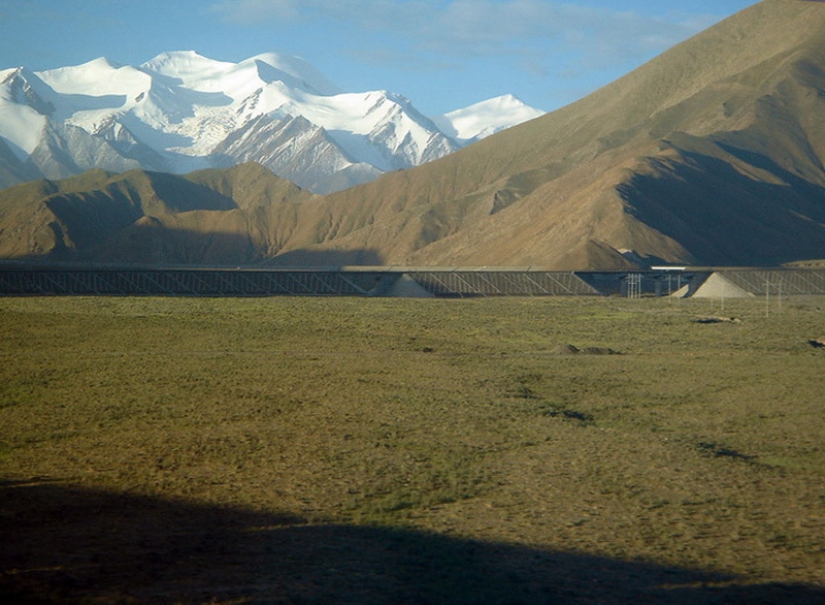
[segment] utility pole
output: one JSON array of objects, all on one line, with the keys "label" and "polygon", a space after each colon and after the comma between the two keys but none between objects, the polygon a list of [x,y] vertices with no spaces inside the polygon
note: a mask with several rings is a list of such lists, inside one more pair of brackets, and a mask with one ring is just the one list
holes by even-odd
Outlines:
[{"label": "utility pole", "polygon": [[780,281],[773,283],[766,279],[765,286],[765,316],[768,317],[769,315],[770,301],[770,289],[772,286],[777,288],[777,298],[778,308],[781,312],[782,304],[782,282]]},{"label": "utility pole", "polygon": [[627,297],[631,299],[636,299],[641,298],[642,275],[637,273],[631,273],[627,275]]}]

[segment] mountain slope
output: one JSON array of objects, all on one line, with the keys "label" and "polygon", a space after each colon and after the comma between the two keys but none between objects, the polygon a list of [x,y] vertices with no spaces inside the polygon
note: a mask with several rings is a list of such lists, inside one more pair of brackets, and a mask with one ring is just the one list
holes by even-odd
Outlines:
[{"label": "mountain slope", "polygon": [[[374,181],[322,197],[282,184],[259,187],[242,203],[234,191],[244,188],[243,181],[270,182],[259,167],[197,173],[184,180],[209,188],[228,205],[184,210],[171,201],[175,196],[135,186],[104,184],[76,194],[76,199],[100,200],[100,189],[136,192],[117,199],[124,209],[140,207],[141,216],[124,228],[109,221],[94,243],[79,236],[69,238],[77,246],[52,244],[51,254],[148,262],[262,262],[286,264],[527,265],[558,269],[607,269],[663,262],[722,265],[764,265],[825,257],[825,3],[800,0],[765,0],[677,46],[623,78],[568,107],[488,137],[457,152],[414,168],[386,174]],[[18,203],[16,222],[1,218],[0,253],[17,256],[48,253],[41,236],[52,222],[70,234],[76,229],[41,199],[27,214]],[[347,158],[349,153],[328,130],[273,118],[260,126],[272,130],[274,141],[280,129],[297,128]],[[255,132],[247,132],[227,144],[254,149]],[[164,213],[149,208],[143,194],[165,199]],[[296,153],[291,161],[312,164],[318,159]],[[50,188],[65,185],[40,185],[44,197],[54,199]],[[4,204],[23,195],[0,196],[0,215]],[[379,94],[376,107],[387,107]]]},{"label": "mountain slope", "polygon": [[[327,197],[327,212],[353,229],[314,244],[317,249],[379,248],[387,263],[540,265],[561,268],[619,266],[628,258],[714,264],[761,264],[824,256],[825,131],[820,120],[825,113],[825,4],[798,0],[765,0],[667,52],[636,71],[571,106],[496,135],[434,163]],[[362,209],[360,221],[351,218],[355,207]]]},{"label": "mountain slope", "polygon": [[[164,53],[138,67],[115,65],[103,57],[80,65],[35,72],[22,67],[0,71],[0,138],[13,154],[0,154],[0,188],[20,182],[18,175],[34,173],[35,177],[64,178],[94,167],[119,172],[137,168],[178,173],[255,161],[305,188],[324,193],[373,179],[383,172],[409,168],[453,152],[471,141],[459,140],[440,130],[434,121],[420,114],[409,100],[391,92],[344,93],[305,62],[297,58],[269,53],[237,63],[215,61],[191,52]],[[474,140],[540,114],[510,96],[437,119],[451,134],[456,119],[475,123]],[[490,105],[507,106],[507,110],[491,116]]]},{"label": "mountain slope", "polygon": [[278,229],[262,229],[258,226],[280,222],[279,205],[284,205],[284,217],[292,214],[289,206],[310,195],[256,164],[244,164],[225,170],[206,170],[183,176],[134,170],[120,175],[96,170],[62,181],[41,180],[17,186],[0,192],[0,257],[35,260],[39,258],[61,261],[78,261],[144,263],[250,263],[279,251]]}]

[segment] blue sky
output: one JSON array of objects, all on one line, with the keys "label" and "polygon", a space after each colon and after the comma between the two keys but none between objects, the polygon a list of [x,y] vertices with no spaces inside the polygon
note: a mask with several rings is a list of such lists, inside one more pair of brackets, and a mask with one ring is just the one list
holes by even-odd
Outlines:
[{"label": "blue sky", "polygon": [[22,65],[35,70],[78,64],[103,56],[117,63],[138,65],[167,50],[194,50],[209,58],[236,62],[267,51],[302,56],[345,91],[391,90],[409,97],[422,112],[433,116],[502,94],[514,94],[530,105],[548,111],[577,100],[710,25],[757,2],[752,0],[565,0],[0,0],[0,69]]}]

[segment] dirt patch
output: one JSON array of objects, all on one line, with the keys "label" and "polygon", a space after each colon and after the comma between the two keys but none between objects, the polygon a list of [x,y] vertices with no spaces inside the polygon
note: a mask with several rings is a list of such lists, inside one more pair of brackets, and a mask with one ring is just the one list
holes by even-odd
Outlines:
[{"label": "dirt patch", "polygon": [[741,318],[737,317],[725,317],[716,316],[712,317],[702,317],[695,320],[695,323],[706,324],[729,323],[737,323],[737,324],[742,322]]},{"label": "dirt patch", "polygon": [[563,355],[620,355],[624,353],[611,348],[601,347],[591,347],[579,348],[571,344],[565,344],[557,347],[554,351],[556,354]]}]

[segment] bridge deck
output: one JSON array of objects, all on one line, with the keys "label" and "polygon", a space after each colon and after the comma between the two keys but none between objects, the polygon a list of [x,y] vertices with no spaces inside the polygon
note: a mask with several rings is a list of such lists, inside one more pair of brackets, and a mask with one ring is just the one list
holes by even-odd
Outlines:
[{"label": "bridge deck", "polygon": [[444,297],[505,296],[532,296],[667,295],[685,284],[691,284],[691,293],[712,274],[717,273],[756,296],[779,289],[785,295],[825,294],[825,269],[680,268],[677,272],[667,270],[582,272],[541,270],[528,267],[464,267],[442,268],[429,267],[234,268],[182,267],[153,268],[81,267],[39,267],[0,263],[0,296],[57,295],[164,296],[429,296]]},{"label": "bridge deck", "polygon": [[314,269],[124,269],[107,268],[13,269],[0,268],[0,295],[133,295],[196,296],[264,296],[287,295],[320,296],[384,296],[392,293],[394,284],[403,277],[415,282],[421,295],[441,296],[574,295],[600,295],[599,291],[571,272],[508,270],[461,270],[372,268]]}]

